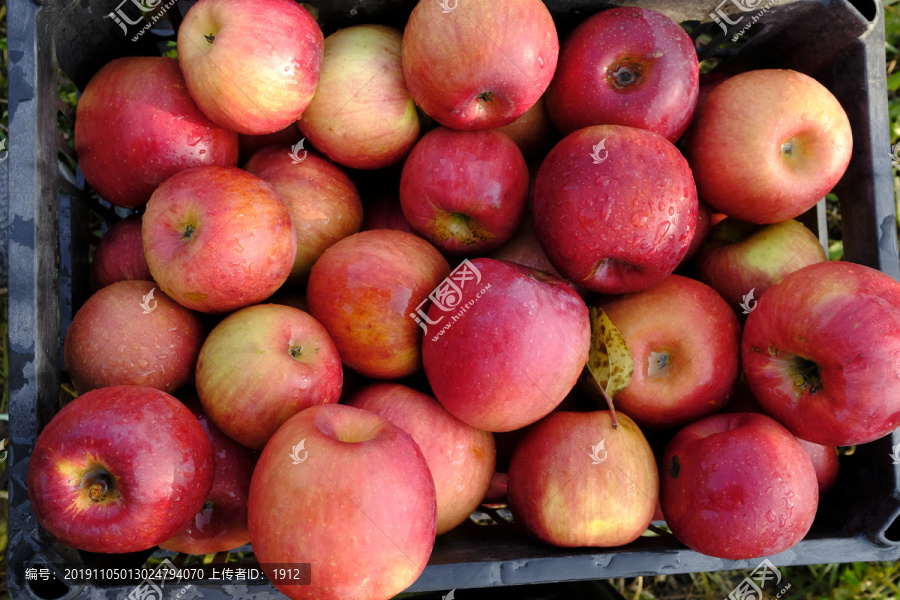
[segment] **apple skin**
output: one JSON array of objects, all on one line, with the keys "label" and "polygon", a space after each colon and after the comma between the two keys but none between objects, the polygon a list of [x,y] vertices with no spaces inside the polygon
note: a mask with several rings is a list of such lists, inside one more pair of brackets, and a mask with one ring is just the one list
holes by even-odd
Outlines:
[{"label": "apple skin", "polygon": [[92,258],[90,277],[91,287],[96,291],[118,281],[135,280],[150,281],[152,277],[145,258],[141,236],[141,215],[131,215],[111,226],[98,243]]},{"label": "apple skin", "polygon": [[[584,128],[567,136],[552,149],[541,165],[535,181],[532,208],[537,236],[549,259],[562,275],[574,283],[598,292],[615,294],[633,292],[650,287],[675,270],[685,255],[695,232],[698,207],[696,190],[688,164],[672,144],[656,133],[614,124]],[[594,150],[603,141],[604,149]],[[602,159],[598,165],[592,155]]]},{"label": "apple skin", "polygon": [[564,135],[588,126],[607,124],[623,125],[653,131],[674,143],[687,129],[696,106],[699,86],[699,63],[692,39],[679,25],[663,14],[646,8],[618,7],[603,11],[586,19],[567,37],[561,47],[557,71],[546,93],[547,110],[554,125]]},{"label": "apple skin", "polygon": [[818,487],[814,467],[799,441],[784,427],[767,416],[753,413],[735,413],[709,416],[680,430],[666,448],[661,475],[661,505],[668,525],[678,540],[697,552],[719,558],[737,560],[768,556],[785,551],[800,541],[810,529],[818,506]]},{"label": "apple skin", "polygon": [[498,128],[498,130],[507,135],[516,143],[525,158],[529,160],[539,157],[547,150],[556,133],[547,113],[543,95],[526,112],[510,124]]},{"label": "apple skin", "polygon": [[250,448],[261,449],[276,430],[291,416],[311,406],[338,402],[342,386],[342,367],[337,348],[322,325],[302,310],[280,304],[264,304],[244,308],[229,315],[212,330],[201,348],[196,370],[197,391],[204,408],[218,428],[239,443]]},{"label": "apple skin", "polygon": [[185,526],[201,508],[212,487],[214,469],[211,443],[199,422],[183,404],[164,392],[140,386],[113,386],[91,391],[71,401],[54,416],[38,437],[28,465],[27,488],[34,515],[43,528],[63,544],[89,552],[122,553],[146,550],[169,538]]},{"label": "apple skin", "polygon": [[[789,274],[811,264],[828,261],[827,256],[817,237],[798,221],[790,220],[775,224],[762,226],[726,218],[714,227],[695,259],[694,268],[697,278],[715,289],[743,321],[745,309],[741,305],[745,296],[753,290],[756,299]],[[746,307],[756,305],[748,300]]]},{"label": "apple skin", "polygon": [[437,535],[445,533],[466,520],[479,505],[490,487],[495,466],[496,452],[493,435],[468,425],[453,416],[432,397],[400,384],[388,383],[376,383],[357,391],[346,404],[374,413],[389,421],[409,434],[418,445],[424,456],[435,482],[437,506]]},{"label": "apple skin", "polygon": [[[312,585],[282,585],[276,582],[272,572],[266,573],[277,589],[294,600],[387,600],[410,586],[424,570],[434,545],[437,515],[434,484],[423,454],[411,436],[385,419],[364,410],[342,405],[328,405],[309,408],[288,420],[268,442],[253,474],[249,502],[249,527],[255,556],[265,570],[274,563],[311,563]],[[295,465],[292,455],[303,459]],[[294,450],[302,441],[304,450]]]},{"label": "apple skin", "polygon": [[359,231],[362,225],[363,209],[357,188],[342,169],[309,150],[301,162],[294,164],[289,146],[268,146],[256,153],[245,166],[246,170],[269,182],[287,207],[295,230],[297,241],[296,257],[287,282],[293,285],[302,285],[306,283],[312,266],[325,250],[339,240]]},{"label": "apple skin", "polygon": [[285,128],[298,119],[313,97],[321,70],[324,48],[324,38],[318,23],[303,6],[290,0],[200,0],[189,9],[178,31],[177,44],[179,63],[191,96],[200,108],[212,121],[237,133],[257,135],[273,133]]},{"label": "apple skin", "polygon": [[[207,331],[199,316],[177,303],[156,287],[156,283],[144,281],[122,281],[106,286],[91,296],[77,312],[66,334],[64,352],[66,369],[76,390],[81,393],[98,388],[119,385],[140,385],[171,393],[193,380],[196,362]],[[153,299],[147,298],[145,306],[151,309],[148,314],[141,304],[153,289]]]},{"label": "apple skin", "polygon": [[146,204],[154,190],[169,177],[184,169],[208,165],[236,166],[238,159],[238,142],[236,134],[214,123],[201,112],[187,91],[184,78],[175,59],[158,57],[129,57],[112,60],[93,76],[79,100],[74,132],[78,161],[86,180],[102,198],[117,206],[136,207]]},{"label": "apple skin", "polygon": [[559,44],[554,22],[544,3],[539,0],[476,0],[457,4],[450,12],[444,10],[440,2],[419,2],[411,13],[403,35],[402,63],[406,84],[415,102],[428,115],[445,127],[461,130],[490,129],[510,124],[532,107],[545,91],[556,70]]},{"label": "apple skin", "polygon": [[366,202],[363,211],[362,230],[366,231],[376,229],[392,229],[409,233],[416,234],[403,214],[398,194],[384,193]]},{"label": "apple skin", "polygon": [[379,169],[401,161],[418,141],[420,126],[416,106],[405,85],[401,63],[401,31],[382,25],[358,25],[339,30],[325,38],[323,65],[315,95],[298,122],[301,131],[317,149],[336,162],[355,169]]},{"label": "apple skin", "polygon": [[287,145],[292,147],[302,139],[303,135],[298,128],[296,123],[292,123],[283,129],[273,133],[257,135],[238,135],[239,151],[239,164],[244,165],[255,154],[262,149],[272,145]]},{"label": "apple skin", "polygon": [[698,199],[698,209],[695,232],[687,251],[682,261],[682,265],[686,263],[694,257],[704,244],[712,228],[712,216],[708,205],[700,199]]},{"label": "apple skin", "polygon": [[[642,428],[659,429],[673,429],[717,411],[725,405],[733,393],[739,374],[741,330],[735,314],[725,302],[710,286],[673,273],[652,287],[642,291],[601,300],[600,305],[624,338],[631,352],[635,366],[631,382],[615,396],[616,407],[631,416]],[[658,367],[663,359],[666,365],[650,376],[651,365]]]},{"label": "apple skin", "polygon": [[235,167],[206,167],[181,172],[163,183],[153,194],[143,217],[142,237],[146,257],[153,277],[163,291],[185,307],[208,313],[222,313],[260,302],[276,291],[285,281],[290,273],[296,254],[296,238],[289,211],[272,186],[260,178]]},{"label": "apple skin", "polygon": [[426,134],[413,149],[403,168],[400,184],[400,201],[404,216],[414,230],[443,251],[455,254],[478,254],[494,249],[512,236],[521,221],[527,201],[529,177],[527,165],[518,146],[507,136],[497,131],[458,131],[438,127]]},{"label": "apple skin", "polygon": [[799,438],[797,438],[803,448],[809,457],[815,470],[820,497],[831,489],[832,489],[837,480],[839,473],[839,458],[836,447],[819,445]]},{"label": "apple skin", "polygon": [[[852,153],[852,133],[846,113],[832,93],[811,77],[794,71],[767,69],[741,73],[722,81],[709,94],[697,113],[686,152],[701,197],[715,209],[739,220],[761,224],[776,223],[799,216],[829,192],[844,174]],[[736,107],[740,107],[740,118],[735,118]]]},{"label": "apple skin", "polygon": [[[625,413],[617,411],[618,428],[613,427],[610,411],[585,412],[554,412],[532,427],[517,447],[511,461],[508,479],[508,498],[515,520],[534,536],[550,544],[565,547],[596,546],[613,548],[636,540],[648,527],[658,503],[659,479],[656,461],[650,446],[638,427]],[[593,448],[601,442],[604,448],[594,452]],[[592,453],[602,460],[596,465]]]},{"label": "apple skin", "polygon": [[405,232],[384,229],[361,232],[345,238],[326,250],[313,267],[307,288],[307,300],[311,313],[326,329],[336,345],[344,364],[365,376],[378,379],[393,379],[410,375],[422,367],[421,349],[422,337],[420,326],[410,316],[449,273],[449,265],[439,251],[422,238]]},{"label": "apple skin", "polygon": [[590,341],[590,325],[587,307],[567,283],[547,274],[514,263],[478,257],[469,263],[480,272],[480,281],[470,280],[463,289],[458,305],[447,312],[433,302],[428,312],[429,324],[423,342],[423,360],[425,371],[435,397],[454,416],[478,429],[495,432],[511,431],[538,421],[559,405],[576,383],[587,360]]},{"label": "apple skin", "polygon": [[212,487],[202,508],[182,530],[158,546],[162,549],[188,554],[201,555],[227,551],[249,543],[250,539],[247,523],[247,504],[252,474],[258,457],[258,453],[233,441],[216,427],[202,408],[195,391],[191,390],[182,401],[194,415],[207,435],[211,444],[214,460],[214,474]]},{"label": "apple skin", "polygon": [[889,276],[868,267],[844,262],[824,262],[805,267],[789,275],[765,293],[747,319],[742,340],[742,363],[748,384],[763,410],[791,430],[798,437],[824,446],[846,446],[866,443],[882,437],[900,426],[900,371],[896,368],[900,349],[900,285]]}]

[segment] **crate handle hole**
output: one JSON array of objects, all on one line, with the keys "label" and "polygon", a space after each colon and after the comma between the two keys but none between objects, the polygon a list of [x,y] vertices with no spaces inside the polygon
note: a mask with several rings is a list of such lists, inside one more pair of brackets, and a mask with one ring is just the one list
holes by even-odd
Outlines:
[{"label": "crate handle hole", "polygon": [[[56,578],[56,576],[51,574],[50,578],[46,580],[42,578],[26,580],[28,588],[35,596],[44,600],[56,600],[64,597],[70,593],[70,588],[62,581]],[[37,569],[47,566],[40,563],[36,562],[32,566]]]},{"label": "crate handle hole", "polygon": [[887,528],[884,532],[884,538],[892,542],[900,542],[900,516],[899,514]]},{"label": "crate handle hole", "polygon": [[874,21],[877,15],[877,8],[875,0],[850,0],[850,4],[866,19],[870,22]]}]

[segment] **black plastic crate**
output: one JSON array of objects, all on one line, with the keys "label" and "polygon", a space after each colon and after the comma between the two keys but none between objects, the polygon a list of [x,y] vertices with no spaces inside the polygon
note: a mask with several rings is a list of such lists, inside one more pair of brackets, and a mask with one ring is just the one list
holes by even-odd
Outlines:
[{"label": "black plastic crate", "polygon": [[[140,566],[151,552],[125,556],[90,556],[51,542],[38,526],[29,503],[25,483],[28,461],[36,436],[59,408],[63,340],[72,314],[88,297],[88,207],[114,218],[114,212],[91,201],[79,173],[69,177],[59,166],[58,151],[73,155],[55,130],[58,112],[68,113],[57,95],[57,72],[60,68],[81,90],[101,65],[119,56],[160,54],[159,41],[170,38],[192,1],[182,0],[135,43],[107,16],[122,5],[134,19],[136,3],[118,0],[8,0],[10,104],[9,205],[9,344],[11,433],[8,586],[14,598],[49,597],[126,598],[134,586],[103,587],[74,585],[54,590],[22,578],[25,565],[57,566],[64,563]],[[684,25],[692,34],[701,59],[716,58],[734,68],[791,68],[813,76],[833,92],[848,114],[855,138],[849,169],[834,191],[840,199],[845,259],[876,268],[900,280],[894,210],[885,73],[883,11],[880,0],[780,0],[763,11],[744,12],[737,5],[769,6],[757,0],[638,0],[614,4],[652,7]],[[492,527],[467,522],[438,539],[428,566],[410,591],[444,590],[734,569],[753,569],[759,560],[728,561],[689,551],[672,537],[643,537],[622,548],[559,549],[535,542],[498,518]],[[834,492],[823,498],[813,529],[800,544],[770,559],[776,565],[900,559],[900,465],[892,465],[890,454],[900,436],[897,432],[841,457],[841,475]],[[313,0],[325,35],[342,26],[375,22],[401,27],[416,0]],[[592,0],[544,0],[556,19],[561,38],[584,18],[613,4]],[[197,582],[182,598],[279,597],[271,585],[251,587]],[[824,202],[801,219],[824,240]],[[725,33],[715,21],[719,10],[735,22]],[[730,40],[756,15],[758,19],[736,44]],[[134,33],[143,25],[129,25]]]}]

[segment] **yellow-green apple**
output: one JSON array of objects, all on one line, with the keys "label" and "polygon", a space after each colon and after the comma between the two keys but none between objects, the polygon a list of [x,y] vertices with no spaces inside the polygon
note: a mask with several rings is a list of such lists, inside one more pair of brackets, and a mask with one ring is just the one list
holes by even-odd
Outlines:
[{"label": "yellow-green apple", "polygon": [[444,126],[464,130],[497,128],[511,123],[527,111],[544,93],[556,69],[559,47],[556,29],[548,8],[539,0],[472,0],[454,4],[423,0],[412,10],[403,35],[402,64],[406,83],[413,98],[425,113]]},{"label": "yellow-green apple", "polygon": [[348,400],[347,404],[379,415],[409,434],[418,445],[426,460],[436,488],[437,513],[437,534],[445,533],[463,522],[479,505],[489,489],[494,471],[496,453],[493,435],[464,423],[452,415],[432,397],[400,384],[390,383],[376,383],[360,389]]},{"label": "yellow-green apple", "polygon": [[511,237],[520,223],[527,202],[529,177],[527,165],[520,150],[512,139],[496,130],[480,131],[457,131],[446,128],[437,128],[426,134],[414,147],[403,167],[400,184],[400,201],[404,216],[414,230],[445,252],[459,254],[476,254],[492,250]]},{"label": "yellow-green apple", "polygon": [[196,386],[203,407],[216,426],[232,439],[247,447],[261,449],[272,435],[288,418],[310,406],[337,402],[341,394],[342,380],[341,360],[337,349],[323,326],[308,314],[296,308],[278,304],[262,304],[241,309],[231,314],[213,328],[202,347],[196,369]]},{"label": "yellow-green apple", "polygon": [[677,539],[693,550],[713,557],[736,560],[767,556],[788,550],[802,539],[810,529],[818,506],[818,487],[812,463],[797,439],[783,426],[767,416],[753,413],[735,413],[710,416],[690,424],[678,432],[666,448],[661,473],[661,505],[667,523]]},{"label": "yellow-green apple", "polygon": [[125,553],[150,549],[180,531],[200,510],[212,487],[214,468],[210,441],[197,419],[183,404],[165,392],[141,386],[112,386],[91,391],[71,401],[55,415],[37,438],[28,466],[27,489],[37,522],[57,540],[76,549],[101,553]]},{"label": "yellow-green apple", "polygon": [[[292,123],[283,129],[270,134],[250,135],[238,134],[239,154],[239,164],[243,165],[256,153],[266,147],[272,145],[288,145],[292,147],[292,152],[294,146],[304,139],[296,123]],[[298,158],[303,157],[302,147],[297,147],[297,154]]]},{"label": "yellow-green apple", "polygon": [[393,229],[410,233],[415,233],[403,214],[398,193],[383,193],[364,203],[362,230],[383,229]]},{"label": "yellow-green apple", "polygon": [[604,125],[584,128],[568,135],[552,149],[541,165],[535,181],[532,206],[537,237],[552,263],[564,277],[591,290],[614,294],[638,291],[649,287],[671,273],[685,256],[695,231],[698,205],[696,188],[687,162],[673,145],[660,135],[644,130],[615,125]]},{"label": "yellow-green apple", "polygon": [[509,136],[517,145],[526,159],[530,160],[543,156],[556,134],[546,110],[544,96],[540,97],[526,112],[510,124],[497,128],[502,132]]},{"label": "yellow-green apple", "polygon": [[620,546],[634,541],[648,528],[658,503],[659,475],[653,452],[638,426],[625,413],[617,412],[618,427],[614,427],[609,411],[577,412],[558,411],[551,414],[533,426],[516,448],[511,461],[508,478],[508,498],[515,520],[534,536],[553,545],[567,547],[591,546],[610,547]]},{"label": "yellow-green apple", "polygon": [[197,314],[175,302],[151,282],[131,280],[113,283],[93,294],[77,312],[67,332],[64,344],[65,366],[75,388],[80,394],[96,388],[118,385],[141,385],[172,393],[193,380],[195,367],[207,330]]},{"label": "yellow-green apple", "polygon": [[402,161],[419,138],[420,126],[415,104],[405,85],[401,63],[401,31],[382,25],[358,25],[339,30],[326,38],[322,68],[315,94],[298,123],[301,130],[314,147],[338,163],[356,169],[377,169]]},{"label": "yellow-green apple", "polygon": [[653,131],[674,143],[685,131],[692,117],[697,100],[699,84],[699,63],[692,39],[679,25],[663,14],[646,8],[618,7],[606,10],[587,18],[567,37],[561,47],[557,71],[546,93],[547,110],[554,125],[564,135],[591,125],[615,124]]},{"label": "yellow-green apple", "polygon": [[827,261],[827,256],[817,237],[801,223],[791,219],[779,223],[763,226],[726,218],[713,228],[694,261],[694,270],[698,279],[714,288],[743,320],[756,304],[757,299],[767,290],[789,274],[811,264]]},{"label": "yellow-green apple", "polygon": [[427,328],[423,343],[424,368],[435,397],[453,415],[476,428],[496,432],[511,431],[538,421],[557,407],[573,387],[587,361],[590,339],[590,324],[586,305],[567,283],[548,274],[513,263],[484,258],[461,263],[431,296],[432,303],[427,313]]},{"label": "yellow-green apple", "polygon": [[287,280],[296,256],[296,238],[289,211],[270,184],[258,177],[235,167],[204,167],[181,172],[166,181],[154,192],[143,216],[142,237],[145,254],[153,278],[168,295],[186,307],[206,313],[222,313],[260,302],[276,291]]},{"label": "yellow-green apple", "polygon": [[741,330],[737,318],[726,302],[710,287],[697,281],[673,274],[646,290],[600,300],[600,305],[627,343],[635,366],[630,383],[615,396],[615,406],[629,415],[642,427],[657,429],[675,428],[715,412],[724,406],[733,393],[739,372]]},{"label": "yellow-green apple", "polygon": [[713,89],[697,112],[686,151],[700,196],[715,209],[742,221],[763,224],[778,223],[798,216],[812,207],[835,186],[846,170],[852,151],[852,132],[844,109],[828,89],[811,77],[792,70],[765,69],[742,73],[728,78]]},{"label": "yellow-green apple", "polygon": [[[383,418],[362,409],[341,405],[326,405],[309,408],[289,419],[274,435],[264,449],[252,477],[249,501],[249,528],[255,556],[277,589],[294,600],[388,600],[411,585],[424,569],[434,545],[437,519],[434,483],[421,450],[410,435]],[[312,575],[312,585],[295,585],[280,582],[272,567],[309,562]]]},{"label": "yellow-green apple", "polygon": [[235,442],[218,429],[203,410],[195,391],[191,389],[189,393],[183,395],[181,399],[198,420],[210,440],[214,459],[214,474],[212,487],[201,509],[183,529],[158,546],[163,549],[188,554],[201,555],[227,551],[249,543],[250,539],[247,524],[247,504],[252,473],[258,457],[258,453]]},{"label": "yellow-green apple", "polygon": [[797,438],[803,448],[809,457],[814,467],[820,496],[821,496],[830,490],[836,482],[839,474],[839,459],[836,446],[825,446]]},{"label": "yellow-green apple", "polygon": [[178,30],[177,45],[179,63],[191,96],[200,108],[211,120],[237,133],[258,135],[278,132],[298,119],[314,94],[322,63],[324,40],[320,27],[312,16],[302,5],[291,0],[200,0],[189,9]]},{"label": "yellow-green apple", "polygon": [[337,347],[344,364],[365,376],[380,379],[392,379],[410,375],[421,368],[422,336],[419,323],[411,317],[450,271],[448,263],[436,248],[418,236],[396,230],[380,229],[357,233],[338,242],[325,251],[313,267],[307,288],[307,300],[311,313],[327,330]]},{"label": "yellow-green apple", "polygon": [[245,166],[246,170],[269,182],[287,207],[296,233],[297,249],[288,283],[296,285],[306,284],[312,266],[325,250],[339,240],[359,231],[362,223],[363,209],[357,188],[342,169],[314,153],[307,151],[304,159],[298,162],[294,159],[289,146],[277,145],[265,148],[256,153]]},{"label": "yellow-green apple", "polygon": [[238,160],[238,142],[236,134],[213,122],[201,112],[186,89],[184,78],[175,59],[158,57],[127,57],[111,61],[95,74],[79,99],[75,130],[75,146],[79,164],[86,180],[102,198],[117,206],[134,207],[144,205],[158,186],[172,175],[187,168],[209,165],[235,166]]},{"label": "yellow-green apple", "polygon": [[889,276],[868,267],[845,262],[822,262],[805,267],[790,274],[764,294],[748,317],[742,339],[742,364],[749,386],[763,410],[791,430],[798,437],[825,446],[843,446],[867,443],[888,434],[900,425],[900,284]]},{"label": "yellow-green apple", "polygon": [[150,281],[152,277],[145,258],[141,236],[141,215],[132,215],[112,225],[102,237],[95,250],[92,258],[90,276],[91,286],[95,291],[118,281],[135,280]]}]

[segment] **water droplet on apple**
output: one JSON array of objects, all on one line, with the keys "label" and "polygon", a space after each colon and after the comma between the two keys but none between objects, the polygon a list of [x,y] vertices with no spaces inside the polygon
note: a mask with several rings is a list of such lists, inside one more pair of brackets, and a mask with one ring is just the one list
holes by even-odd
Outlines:
[{"label": "water droplet on apple", "polygon": [[670,206],[668,212],[669,216],[674,216],[675,212],[675,208],[672,206]]},{"label": "water droplet on apple", "polygon": [[642,227],[646,222],[648,217],[647,214],[642,211],[639,211],[632,214],[631,220],[632,224],[636,227]]},{"label": "water droplet on apple", "polygon": [[776,518],[776,516],[774,510],[770,509],[766,514],[766,519],[770,522],[775,522]]},{"label": "water droplet on apple", "polygon": [[665,221],[657,226],[654,240],[654,244],[657,245],[661,242],[663,238],[668,231],[671,224],[669,221]]},{"label": "water droplet on apple", "polygon": [[310,381],[308,377],[304,376],[299,379],[298,384],[301,390],[305,390],[309,387]]}]

